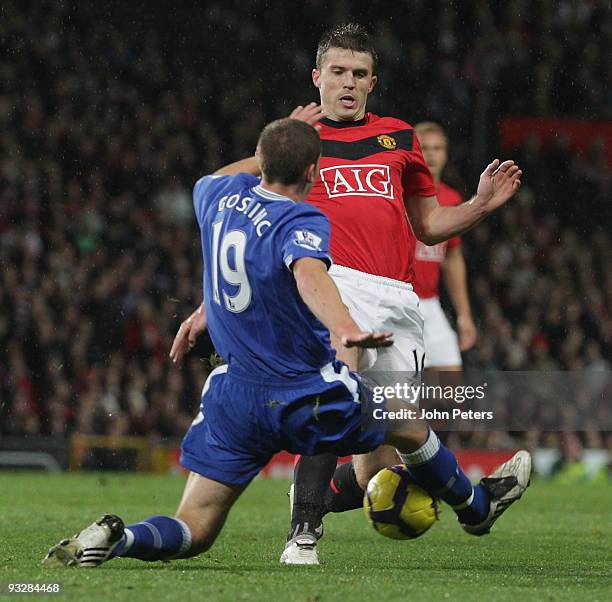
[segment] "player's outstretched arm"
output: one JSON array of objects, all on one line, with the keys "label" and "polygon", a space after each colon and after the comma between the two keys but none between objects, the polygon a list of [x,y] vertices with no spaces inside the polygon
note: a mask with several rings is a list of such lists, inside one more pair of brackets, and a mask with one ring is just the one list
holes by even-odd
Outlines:
[{"label": "player's outstretched arm", "polygon": [[204,303],[202,303],[181,325],[174,339],[169,356],[174,364],[180,364],[184,356],[194,347],[197,337],[206,330],[207,324]]},{"label": "player's outstretched arm", "polygon": [[[214,175],[234,175],[238,173],[248,173],[257,176],[261,176],[261,169],[256,155],[230,164],[221,168],[214,172]],[[316,125],[326,114],[322,106],[313,102],[305,106],[299,106],[294,109],[289,116],[289,118],[300,120],[305,122],[313,126],[317,129],[321,129]]]},{"label": "player's outstretched arm", "polygon": [[232,163],[222,167],[215,171],[213,175],[225,175],[223,176],[234,175],[240,173],[246,173],[257,176],[261,176],[261,170],[256,156],[252,156]]},{"label": "player's outstretched arm", "polygon": [[446,256],[442,265],[442,270],[445,286],[457,315],[457,327],[459,338],[459,346],[461,351],[466,351],[471,348],[475,344],[477,337],[477,331],[472,316],[469,299],[467,283],[467,272],[464,258],[460,246],[447,249]]},{"label": "player's outstretched arm", "polygon": [[310,257],[304,257],[295,261],[293,265],[293,272],[299,293],[302,299],[317,318],[348,347],[387,347],[393,345],[392,332],[379,333],[363,332],[351,317],[346,307],[343,303],[336,285],[327,273],[327,268],[322,260]]},{"label": "player's outstretched arm", "polygon": [[502,163],[497,159],[488,165],[480,177],[476,195],[468,202],[455,206],[439,206],[436,196],[426,197],[409,197],[406,207],[413,231],[418,239],[428,245],[433,245],[467,231],[492,212],[507,202],[520,187],[522,171],[511,159]]}]

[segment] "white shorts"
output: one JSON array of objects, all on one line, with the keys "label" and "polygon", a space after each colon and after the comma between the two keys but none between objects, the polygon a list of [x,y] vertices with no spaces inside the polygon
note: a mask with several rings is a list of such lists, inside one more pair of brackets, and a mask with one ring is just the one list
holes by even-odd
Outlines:
[{"label": "white shorts", "polygon": [[365,331],[389,331],[393,333],[394,345],[387,348],[361,350],[358,371],[375,373],[374,380],[379,380],[382,372],[394,383],[392,372],[417,372],[423,370],[423,318],[419,310],[419,300],[411,285],[404,282],[369,274],[341,266],[333,265],[329,271],[340,292],[343,301],[356,323]]},{"label": "white shorts", "polygon": [[425,368],[434,367],[461,366],[462,362],[457,335],[450,325],[437,297],[420,299],[420,309],[424,319],[425,364]]}]

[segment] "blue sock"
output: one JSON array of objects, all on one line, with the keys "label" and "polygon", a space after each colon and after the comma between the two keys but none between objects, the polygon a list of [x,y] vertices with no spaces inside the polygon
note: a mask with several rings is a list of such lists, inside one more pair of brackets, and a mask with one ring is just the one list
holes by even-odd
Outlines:
[{"label": "blue sock", "polygon": [[400,453],[403,461],[407,464],[409,472],[416,483],[433,495],[441,499],[452,507],[457,515],[460,522],[466,524],[478,524],[485,519],[489,511],[490,501],[487,491],[480,485],[473,487],[469,479],[459,466],[453,453],[440,442],[436,434],[430,429],[427,440],[422,447],[411,453],[404,454]]},{"label": "blue sock", "polygon": [[170,559],[181,555],[188,550],[191,544],[191,532],[186,524],[178,519],[165,516],[154,516],[135,524],[127,525],[121,541],[113,551],[113,556],[128,557],[151,561]]}]

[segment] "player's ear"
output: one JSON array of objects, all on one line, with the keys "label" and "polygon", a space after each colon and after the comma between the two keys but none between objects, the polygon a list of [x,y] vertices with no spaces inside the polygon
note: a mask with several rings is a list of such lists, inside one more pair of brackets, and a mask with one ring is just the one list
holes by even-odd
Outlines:
[{"label": "player's ear", "polygon": [[368,93],[372,92],[375,87],[377,83],[378,79],[376,75],[373,75],[371,79],[370,85],[368,91]]},{"label": "player's ear", "polygon": [[305,174],[305,179],[308,184],[314,184],[314,183],[316,179],[317,171],[316,167],[318,167],[314,164],[310,164],[306,169]]},{"label": "player's ear", "polygon": [[320,88],[320,78],[321,74],[319,70],[315,68],[312,71],[312,80],[315,87]]}]

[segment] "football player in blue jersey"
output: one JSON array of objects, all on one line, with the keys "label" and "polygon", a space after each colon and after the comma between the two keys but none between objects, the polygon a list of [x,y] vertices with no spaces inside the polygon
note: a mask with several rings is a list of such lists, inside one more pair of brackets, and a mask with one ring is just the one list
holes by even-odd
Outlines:
[{"label": "football player in blue jersey", "polygon": [[[67,538],[51,548],[42,563],[92,568],[114,557],[131,557],[149,561],[191,557],[208,549],[217,537],[235,500],[275,453],[281,450],[310,455],[328,451],[339,455],[361,453],[380,446],[386,438],[382,430],[362,429],[362,408],[369,403],[361,379],[336,358],[330,343],[330,330],[348,347],[392,346],[392,333],[362,332],[352,319],[327,271],[331,263],[328,251],[329,223],[319,210],[301,202],[314,182],[321,147],[317,130],[303,121],[285,118],[266,126],[260,137],[257,150],[263,179],[246,174],[202,177],[194,187],[194,205],[200,230],[204,262],[204,304],[195,314],[200,327],[207,323],[213,342],[227,363],[213,370],[203,388],[201,409],[183,441],[181,463],[191,471],[176,516],[154,516],[126,527],[118,516],[107,514],[71,538]],[[407,452],[413,450],[408,426],[405,432],[388,433],[387,440]],[[188,337],[178,336],[170,354],[178,362],[189,347]]]}]

